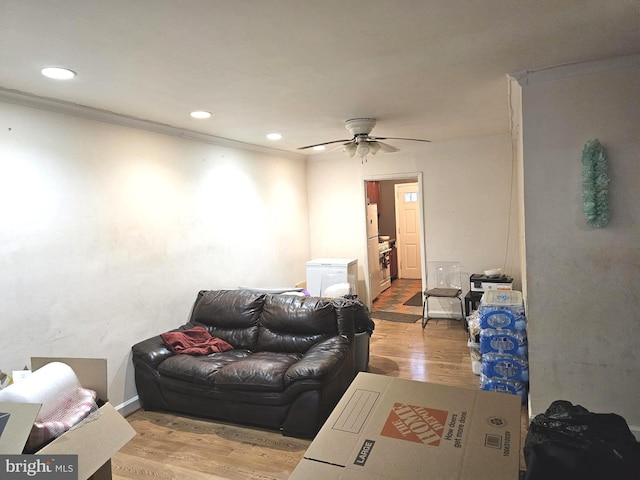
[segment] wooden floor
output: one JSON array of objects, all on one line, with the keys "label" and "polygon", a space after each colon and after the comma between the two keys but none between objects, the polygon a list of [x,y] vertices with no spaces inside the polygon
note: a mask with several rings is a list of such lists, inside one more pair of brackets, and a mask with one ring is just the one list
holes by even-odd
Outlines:
[{"label": "wooden floor", "polygon": [[[287,479],[303,455],[311,441],[285,437],[279,433],[189,417],[141,410],[126,418],[139,434],[112,458],[114,480],[174,479],[181,480],[218,479],[247,480]],[[407,299],[420,290],[420,281],[401,280],[396,282],[374,302],[372,310],[376,327],[371,339],[369,372],[403,378],[477,389],[478,377],[472,373],[466,333],[458,320],[431,320],[423,331],[420,320],[414,323],[401,323],[375,319],[375,311],[382,310],[421,315],[421,307],[402,306],[403,298]],[[522,423],[526,430],[527,420],[526,411],[523,406]],[[521,454],[521,469],[525,468]]]}]

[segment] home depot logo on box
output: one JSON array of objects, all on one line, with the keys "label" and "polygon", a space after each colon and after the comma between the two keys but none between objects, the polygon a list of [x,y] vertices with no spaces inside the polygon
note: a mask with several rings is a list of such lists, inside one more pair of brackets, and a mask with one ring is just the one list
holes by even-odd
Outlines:
[{"label": "home depot logo on box", "polygon": [[447,411],[416,406],[400,403],[395,403],[389,414],[380,435],[435,446],[439,446],[444,428],[448,415]]}]

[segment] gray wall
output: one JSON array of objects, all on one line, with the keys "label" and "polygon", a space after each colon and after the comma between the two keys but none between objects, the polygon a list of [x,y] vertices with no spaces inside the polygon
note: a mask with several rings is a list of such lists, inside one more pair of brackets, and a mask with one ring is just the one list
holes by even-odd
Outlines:
[{"label": "gray wall", "polygon": [[183,324],[199,289],[235,288],[239,285],[262,286],[291,286],[305,278],[305,261],[309,259],[309,233],[305,160],[280,153],[271,154],[218,146],[6,103],[0,103],[0,304],[2,332],[0,370],[22,369],[32,356],[91,357],[108,358],[110,400],[115,406],[136,396],[130,360],[130,347],[136,342]]},{"label": "gray wall", "polygon": [[[640,427],[640,325],[639,321],[640,289],[640,56],[594,64],[572,66],[533,73],[521,79],[522,91],[525,224],[526,246],[526,291],[529,332],[531,387],[531,414],[541,413],[553,400],[564,399],[598,412],[613,412],[623,415],[631,426]],[[593,229],[587,226],[582,213],[581,183],[582,177],[581,155],[585,142],[597,137],[607,149],[610,169],[610,194],[611,222],[605,229]]]}]

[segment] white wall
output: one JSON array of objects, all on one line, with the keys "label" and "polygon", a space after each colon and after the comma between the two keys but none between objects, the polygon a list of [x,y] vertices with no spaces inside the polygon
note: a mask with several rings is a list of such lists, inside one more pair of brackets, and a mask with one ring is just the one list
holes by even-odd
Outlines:
[{"label": "white wall", "polygon": [[[634,56],[621,65],[619,61],[551,69],[521,79],[522,91],[525,225],[531,388],[530,398],[532,414],[543,412],[553,400],[564,399],[598,412],[613,412],[622,415],[633,426],[640,427],[640,354],[640,329],[638,309],[640,302],[640,161],[640,56]],[[610,168],[610,224],[604,229],[590,229],[583,218],[581,192],[582,168],[581,157],[584,143],[597,137],[607,150]]]},{"label": "white wall", "polygon": [[367,260],[366,243],[366,227],[365,218],[366,214],[364,189],[359,162],[345,162],[343,157],[329,154],[312,157],[307,163],[307,179],[309,214],[311,258],[356,258],[358,262],[358,292],[360,296],[365,290],[365,268]]},{"label": "white wall", "polygon": [[136,396],[129,351],[134,343],[184,323],[199,289],[235,288],[239,285],[288,286],[303,280],[310,250],[305,163],[303,159],[211,145],[7,103],[0,103],[0,307],[2,327],[0,370],[22,369],[32,356],[106,357],[108,361],[110,401],[117,405]]},{"label": "white wall", "polygon": [[364,179],[415,177],[418,172],[423,172],[423,192],[426,254],[428,260],[461,260],[472,274],[496,267],[503,268],[516,278],[516,286],[520,285],[520,268],[518,238],[517,193],[513,200],[513,210],[511,194],[513,157],[510,136],[504,136],[415,145],[403,142],[400,153],[371,155],[364,164],[357,158],[348,159],[340,150],[313,157],[308,165],[311,242],[311,252],[313,257],[332,256],[340,257],[351,256],[358,258],[361,273],[360,292],[365,288],[363,268],[366,257],[365,204]]}]

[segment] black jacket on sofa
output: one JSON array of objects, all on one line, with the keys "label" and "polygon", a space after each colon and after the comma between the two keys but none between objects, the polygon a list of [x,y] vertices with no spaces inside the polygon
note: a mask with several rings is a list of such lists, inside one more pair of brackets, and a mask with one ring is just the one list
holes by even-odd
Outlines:
[{"label": "black jacket on sofa", "polygon": [[224,340],[234,346],[233,350],[205,355],[172,354],[159,335],[140,342],[132,347],[136,386],[143,409],[168,411],[281,430],[284,435],[313,438],[355,376],[354,355],[354,311],[357,305],[353,300],[265,294],[248,290],[205,290],[198,293],[189,322],[172,331],[180,331],[202,325],[213,336]]}]

